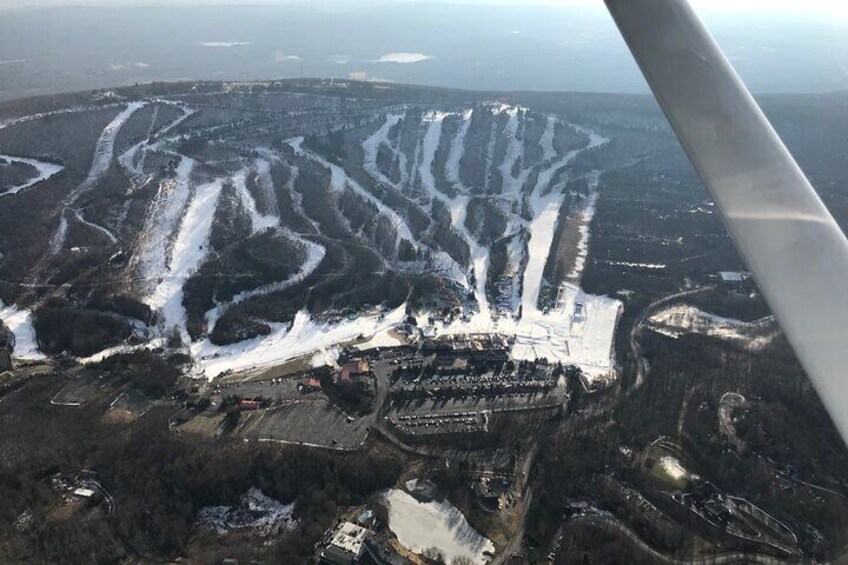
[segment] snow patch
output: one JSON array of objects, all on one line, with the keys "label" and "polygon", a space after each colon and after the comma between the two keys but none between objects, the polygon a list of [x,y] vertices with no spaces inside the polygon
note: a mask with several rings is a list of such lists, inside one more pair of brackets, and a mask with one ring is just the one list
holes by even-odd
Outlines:
[{"label": "snow patch", "polygon": [[660,471],[674,481],[678,482],[687,480],[691,476],[688,472],[677,459],[671,456],[663,456],[658,463]]},{"label": "snow patch", "polygon": [[230,506],[210,506],[202,508],[198,513],[198,523],[215,531],[220,535],[234,530],[251,529],[260,530],[264,534],[278,533],[292,529],[296,524],[293,514],[295,504],[283,504],[278,501],[267,496],[260,490],[254,487],[242,496],[238,505]]}]

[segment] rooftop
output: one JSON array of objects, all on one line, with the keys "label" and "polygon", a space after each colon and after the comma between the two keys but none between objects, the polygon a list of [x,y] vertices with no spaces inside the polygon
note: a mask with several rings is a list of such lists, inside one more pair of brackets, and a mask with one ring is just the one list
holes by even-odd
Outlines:
[{"label": "rooftop", "polygon": [[333,535],[329,547],[335,547],[352,554],[357,557],[361,554],[363,548],[363,544],[368,531],[367,529],[350,522],[342,522]]}]

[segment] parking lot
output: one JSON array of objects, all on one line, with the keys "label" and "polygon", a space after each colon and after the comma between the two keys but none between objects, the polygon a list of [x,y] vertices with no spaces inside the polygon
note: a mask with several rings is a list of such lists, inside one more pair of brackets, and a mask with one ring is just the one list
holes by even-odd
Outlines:
[{"label": "parking lot", "polygon": [[240,436],[253,440],[277,441],[338,449],[358,449],[367,437],[369,431],[361,419],[348,416],[322,399],[316,400],[303,400],[265,410],[242,413],[242,422],[237,430]]},{"label": "parking lot", "polygon": [[390,406],[388,415],[401,414],[446,413],[477,411],[513,411],[556,404],[563,402],[563,397],[555,392],[510,393],[491,397],[476,396],[447,398],[443,399],[431,398],[421,398],[409,400],[393,400]]},{"label": "parking lot", "polygon": [[395,426],[401,432],[413,435],[426,435],[448,433],[465,433],[484,432],[488,431],[488,421],[489,413],[485,411],[470,411],[468,412],[450,412],[422,414],[399,414],[390,418],[389,422]]},{"label": "parking lot", "polygon": [[130,389],[125,392],[120,393],[112,402],[103,417],[103,421],[107,423],[131,423],[146,414],[154,402],[135,390]]},{"label": "parking lot", "polygon": [[[293,401],[302,399],[303,394],[298,391],[298,386],[304,379],[289,377],[256,381],[220,383],[213,389],[213,394],[219,397],[237,396],[248,399],[261,398],[266,398],[272,401]],[[317,396],[324,397],[320,392],[309,396],[313,398]]]},{"label": "parking lot", "polygon": [[101,380],[96,374],[90,373],[83,373],[71,380],[51,399],[51,404],[65,406],[79,406],[94,398],[97,394],[99,389],[104,386]]}]

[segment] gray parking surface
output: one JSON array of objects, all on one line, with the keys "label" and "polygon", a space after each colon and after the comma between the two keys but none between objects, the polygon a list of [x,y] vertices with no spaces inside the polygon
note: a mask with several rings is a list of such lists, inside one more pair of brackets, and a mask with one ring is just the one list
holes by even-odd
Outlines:
[{"label": "gray parking surface", "polygon": [[[236,383],[223,383],[216,386],[214,392],[222,397],[237,395],[243,398],[267,398],[272,400],[293,401],[302,399],[304,395],[297,390],[298,385],[307,378],[285,378],[260,381],[251,381]],[[321,393],[312,393],[313,396]]]},{"label": "gray parking surface", "polygon": [[506,411],[519,410],[556,404],[564,400],[564,396],[555,390],[550,392],[518,393],[492,397],[479,397],[440,399],[419,399],[407,401],[393,401],[388,415],[446,413],[477,411]]},{"label": "gray parking surface", "polygon": [[69,406],[78,406],[83,404],[94,398],[99,390],[103,385],[100,379],[94,374],[84,374],[67,383],[51,400],[51,404]]},{"label": "gray parking surface", "polygon": [[359,449],[367,437],[368,430],[361,419],[349,417],[323,400],[306,400],[261,411],[242,413],[243,422],[239,430],[241,436],[254,440],[278,441],[338,449]]}]

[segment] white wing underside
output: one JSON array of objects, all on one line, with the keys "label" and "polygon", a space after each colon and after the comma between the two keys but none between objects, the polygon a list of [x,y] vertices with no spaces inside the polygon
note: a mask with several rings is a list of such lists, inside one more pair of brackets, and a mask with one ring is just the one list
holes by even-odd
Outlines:
[{"label": "white wing underside", "polygon": [[848,320],[848,241],[746,88],[686,0],[604,0],[687,153],[712,196],[736,244],[792,346],[804,366],[844,440],[848,443]]}]

